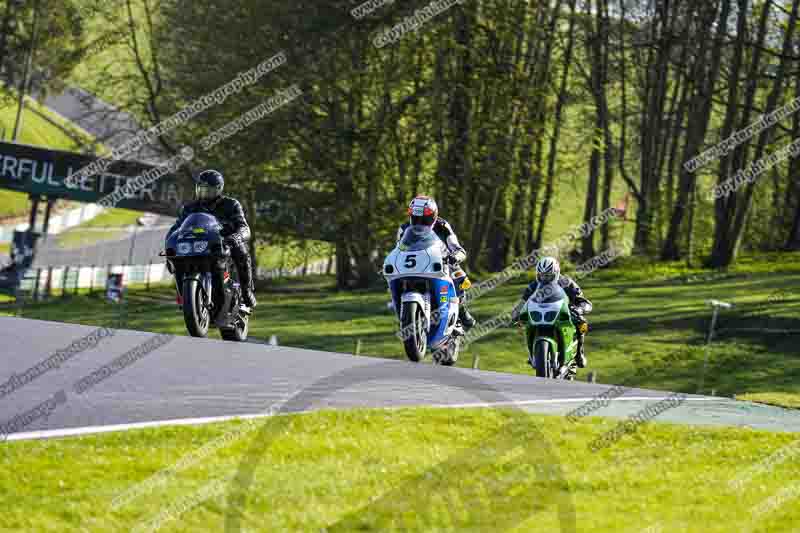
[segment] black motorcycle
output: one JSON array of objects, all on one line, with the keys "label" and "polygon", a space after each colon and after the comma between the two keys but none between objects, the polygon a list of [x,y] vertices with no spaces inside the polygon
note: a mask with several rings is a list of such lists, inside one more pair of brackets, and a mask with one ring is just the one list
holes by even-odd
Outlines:
[{"label": "black motorcycle", "polygon": [[211,323],[220,329],[221,337],[226,340],[243,342],[247,339],[249,315],[241,310],[242,290],[236,278],[236,267],[231,255],[229,247],[225,245],[222,235],[223,227],[213,215],[205,213],[196,213],[188,216],[177,230],[167,236],[165,250],[161,255],[166,257],[168,271],[174,275],[178,294],[178,303],[182,308],[188,332],[192,337],[206,337]]}]

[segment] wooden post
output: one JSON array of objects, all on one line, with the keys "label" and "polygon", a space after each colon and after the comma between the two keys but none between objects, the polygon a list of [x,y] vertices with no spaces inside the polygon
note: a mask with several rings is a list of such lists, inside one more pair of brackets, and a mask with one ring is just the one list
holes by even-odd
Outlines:
[{"label": "wooden post", "polygon": [[477,370],[479,369],[479,354],[477,350],[474,350],[473,353],[472,369]]},{"label": "wooden post", "polygon": [[31,210],[29,216],[29,225],[28,232],[33,233],[35,230],[35,225],[36,225],[38,209],[40,201],[39,197],[35,195],[30,195],[31,203]]},{"label": "wooden post", "polygon": [[62,272],[62,298],[66,298],[67,294],[67,279],[69,272],[69,266],[64,266]]},{"label": "wooden post", "polygon": [[356,340],[354,351],[354,355],[358,356],[359,355],[360,355],[362,344],[362,342],[360,338]]},{"label": "wooden post", "polygon": [[39,292],[40,278],[42,269],[39,267],[36,271],[36,277],[34,283],[32,298],[35,302],[39,300]]},{"label": "wooden post", "polygon": [[51,298],[52,294],[52,279],[53,267],[49,265],[48,269],[47,280],[45,288],[45,298],[47,299]]},{"label": "wooden post", "polygon": [[96,266],[92,264],[91,269],[90,282],[89,295],[93,295],[95,276],[95,270]]},{"label": "wooden post", "polygon": [[79,291],[79,286],[80,276],[82,267],[83,266],[79,265],[76,272],[76,276],[74,290],[74,295],[77,295]]},{"label": "wooden post", "polygon": [[47,240],[48,238],[49,224],[51,216],[51,213],[55,200],[47,197],[47,200],[42,231],[42,239]]}]

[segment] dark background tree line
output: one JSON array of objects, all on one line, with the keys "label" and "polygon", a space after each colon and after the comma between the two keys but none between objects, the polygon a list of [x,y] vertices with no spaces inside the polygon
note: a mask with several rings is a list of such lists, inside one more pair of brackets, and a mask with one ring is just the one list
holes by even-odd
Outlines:
[{"label": "dark background tree line", "polygon": [[[710,189],[800,136],[800,113],[796,113],[692,173],[683,163],[800,95],[800,34],[797,27],[799,0],[630,0],[470,1],[455,6],[396,43],[377,50],[373,37],[429,3],[418,0],[387,5],[360,21],[349,15],[355,1],[299,1],[123,0],[120,9],[102,12],[110,28],[128,17],[130,33],[119,62],[130,65],[97,79],[95,93],[113,93],[118,104],[153,125],[198,97],[213,90],[283,49],[288,63],[161,141],[166,152],[197,140],[296,82],[305,95],[200,157],[202,162],[225,170],[232,189],[255,212],[257,186],[264,181],[329,194],[331,210],[326,222],[335,230],[338,285],[369,285],[384,253],[391,245],[409,199],[419,193],[432,194],[470,251],[469,268],[496,272],[521,256],[625,199],[630,223],[606,225],[575,243],[574,260],[585,260],[621,241],[629,224],[634,254],[656,259],[702,261],[720,269],[732,264],[741,250],[800,249],[800,160],[791,157],[729,196],[713,200]],[[256,217],[254,224],[261,239],[271,240],[276,229]]]}]

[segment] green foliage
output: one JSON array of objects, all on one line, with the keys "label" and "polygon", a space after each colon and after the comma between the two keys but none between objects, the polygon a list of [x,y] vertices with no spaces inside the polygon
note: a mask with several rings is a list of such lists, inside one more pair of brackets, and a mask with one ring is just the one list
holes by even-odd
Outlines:
[{"label": "green foliage", "polygon": [[34,18],[36,18],[36,34],[33,64],[37,74],[37,86],[46,89],[61,90],[64,86],[64,80],[81,59],[81,51],[86,44],[86,21],[81,14],[86,0],[38,0],[34,2],[20,2],[18,7],[9,7],[10,0],[3,0],[0,4],[0,19],[9,13],[13,25],[7,38],[6,63],[10,68],[5,74],[4,82],[16,87],[23,76],[23,69],[33,35],[34,25]]},{"label": "green foliage", "polygon": [[[740,83],[739,100],[748,92],[750,80],[720,77],[712,91],[704,87],[711,75],[714,31],[700,16],[716,16],[708,4],[679,0],[674,10],[660,15],[651,5],[627,6],[629,19],[622,25],[617,13],[579,7],[573,15],[563,1],[559,12],[547,3],[489,1],[456,5],[389,46],[377,49],[372,40],[421,6],[388,3],[360,21],[350,16],[351,2],[261,2],[246,0],[229,5],[206,0],[138,0],[106,7],[85,18],[88,40],[95,43],[110,31],[130,25],[127,37],[84,59],[73,77],[149,124],[169,116],[282,50],[287,54],[287,63],[164,137],[167,146],[191,145],[287,87],[297,83],[304,96],[199,156],[195,165],[224,168],[231,191],[253,205],[259,183],[270,182],[330,193],[334,199],[329,223],[341,238],[334,244],[341,261],[338,286],[369,285],[376,269],[373,252],[387,252],[408,200],[416,193],[434,194],[470,253],[470,269],[495,271],[535,246],[554,240],[582,220],[587,204],[599,211],[605,174],[597,195],[587,186],[591,147],[610,158],[608,181],[611,205],[633,190],[628,217],[638,240],[636,251],[654,258],[674,244],[674,255],[693,263],[711,257],[718,265],[724,218],[708,195],[717,183],[736,170],[715,161],[697,170],[696,194],[684,200],[681,170],[686,144],[706,95],[729,94],[729,83]],[[745,253],[783,248],[800,201],[800,190],[793,184],[791,161],[760,177],[751,203],[741,191],[737,209],[745,210],[741,247]],[[700,152],[720,142],[729,105],[735,124],[749,111],[753,121],[766,104],[774,80],[765,74],[754,87],[752,111],[744,102],[712,101],[709,125],[696,147]],[[769,53],[762,55],[763,67],[773,65],[785,23],[771,5]],[[591,81],[598,67],[605,68],[602,90],[610,139],[606,140],[597,120],[601,100]],[[765,143],[767,154],[783,146],[796,126],[788,117]],[[550,140],[557,126],[561,129],[554,156],[553,197],[547,196]],[[730,70],[735,44],[732,37],[721,45],[722,73]],[[652,54],[641,54],[640,37],[652,29],[654,41]],[[795,89],[788,80],[779,89],[779,106],[790,101]],[[744,68],[750,69],[756,43],[744,42]],[[751,31],[756,32],[757,13],[742,13]],[[265,241],[275,240],[256,219],[256,234]],[[598,65],[593,49],[608,49],[606,64]],[[659,37],[671,25],[680,29],[675,40]],[[561,96],[566,106],[558,125],[554,114]],[[680,208],[685,210],[674,234],[668,231]],[[740,162],[743,166],[759,140],[755,137]],[[560,76],[567,71],[564,93],[560,94]],[[299,230],[289,237],[310,238]],[[568,62],[570,36],[575,44]]]},{"label": "green foliage", "polygon": [[[26,99],[22,115],[22,125],[19,142],[36,146],[66,150],[74,150],[90,138],[85,132],[79,131],[73,125],[54,115],[33,100]],[[0,90],[0,105],[5,104],[0,109],[0,137],[4,140],[10,140],[14,127],[17,111],[16,93]],[[15,217],[24,215],[30,210],[30,203],[26,194],[0,189],[0,218],[7,217]]]}]

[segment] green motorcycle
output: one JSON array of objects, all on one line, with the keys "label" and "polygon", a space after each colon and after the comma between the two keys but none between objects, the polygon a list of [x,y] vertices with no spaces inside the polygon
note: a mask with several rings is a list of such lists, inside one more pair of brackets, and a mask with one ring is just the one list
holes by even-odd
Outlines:
[{"label": "green motorcycle", "polygon": [[524,305],[519,317],[526,320],[526,335],[529,358],[529,364],[535,369],[537,377],[572,380],[577,372],[577,364],[575,360],[578,345],[576,326],[571,317],[569,306],[570,300],[561,286],[554,282],[539,287]]}]

